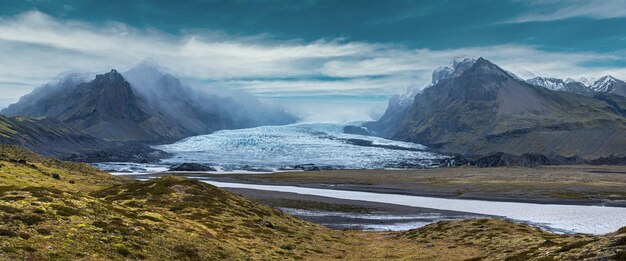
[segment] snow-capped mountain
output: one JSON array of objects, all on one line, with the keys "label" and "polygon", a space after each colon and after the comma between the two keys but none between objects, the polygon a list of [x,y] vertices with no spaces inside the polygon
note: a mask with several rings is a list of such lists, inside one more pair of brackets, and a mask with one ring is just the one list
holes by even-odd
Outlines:
[{"label": "snow-capped mountain", "polygon": [[553,90],[561,90],[565,87],[566,83],[566,82],[561,79],[557,78],[549,77],[535,77],[530,79],[526,80],[526,82],[532,85],[542,87]]},{"label": "snow-capped mountain", "polygon": [[626,82],[615,78],[612,76],[608,75],[599,79],[593,83],[590,87],[591,90],[595,92],[611,93],[619,95],[626,96]]},{"label": "snow-capped mountain", "polygon": [[580,78],[576,80],[569,78],[565,80],[553,77],[534,77],[526,80],[526,82],[532,85],[542,87],[553,90],[569,92],[583,95],[592,96],[597,93],[609,93],[624,96],[626,96],[626,82],[615,78],[612,76],[608,75],[596,80],[593,78]]},{"label": "snow-capped mountain", "polygon": [[590,86],[594,84],[597,80],[596,78],[592,78],[582,77],[577,80],[576,80],[569,78],[572,81],[576,81],[581,83],[586,86]]},{"label": "snow-capped mountain", "polygon": [[435,84],[441,80],[455,77],[463,73],[467,69],[471,67],[476,61],[477,59],[465,57],[455,57],[450,64],[446,66],[440,67],[434,70],[432,74],[432,80],[431,84]]}]

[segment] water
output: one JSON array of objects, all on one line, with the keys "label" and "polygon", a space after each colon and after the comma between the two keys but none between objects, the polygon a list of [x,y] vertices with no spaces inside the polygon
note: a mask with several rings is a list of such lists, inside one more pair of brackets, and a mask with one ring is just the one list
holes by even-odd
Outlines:
[{"label": "water", "polygon": [[145,173],[143,174],[161,172],[166,171],[169,169],[167,165],[161,164],[135,163],[125,162],[103,162],[99,163],[93,163],[92,165],[97,168],[110,173],[114,175],[132,175],[140,173]]},{"label": "water", "polygon": [[350,229],[380,231],[403,231],[424,226],[431,223],[444,220],[459,220],[473,218],[482,218],[487,217],[482,215],[467,215],[455,214],[447,215],[435,212],[423,213],[393,213],[385,212],[363,213],[354,213],[314,210],[309,210],[289,208],[278,208],[286,213],[316,223],[335,229]]},{"label": "water", "polygon": [[326,167],[343,169],[416,167],[426,167],[437,166],[438,160],[446,157],[430,151],[423,145],[407,142],[394,141],[376,137],[343,133],[344,125],[336,124],[295,124],[282,126],[265,126],[246,129],[217,131],[212,134],[190,137],[172,144],[157,146],[155,148],[174,154],[174,157],[164,160],[164,164],[177,164],[185,162],[202,163],[218,167],[224,171],[241,169],[262,171],[293,168],[298,165],[312,164],[318,167]]},{"label": "water", "polygon": [[[251,184],[229,183],[201,180],[205,182],[220,187],[253,189],[270,191],[287,192],[308,195],[321,196],[341,199],[366,201],[434,209],[455,211],[502,217],[542,227],[554,232],[601,234],[612,232],[626,225],[626,208],[597,206],[568,205],[486,201],[477,200],[452,199],[390,194],[338,190],[328,189],[319,189],[290,186],[258,185]],[[414,228],[405,224],[397,229],[407,229]],[[416,222],[415,226],[423,225],[427,222]]]}]

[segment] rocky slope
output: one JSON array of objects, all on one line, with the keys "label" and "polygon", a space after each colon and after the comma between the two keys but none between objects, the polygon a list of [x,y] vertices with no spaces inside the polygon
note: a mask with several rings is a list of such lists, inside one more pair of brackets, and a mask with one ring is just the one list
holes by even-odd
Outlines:
[{"label": "rocky slope", "polygon": [[590,159],[613,155],[622,157],[626,156],[626,118],[620,113],[623,97],[612,95],[613,102],[537,87],[520,80],[491,62],[480,58],[469,68],[464,70],[455,77],[441,80],[417,94],[410,108],[400,113],[387,113],[378,121],[365,125],[370,129],[385,137],[416,142],[451,153],[487,155],[498,152],[503,152],[517,155],[532,153],[549,155],[574,156]]},{"label": "rocky slope", "polygon": [[20,145],[47,155],[69,155],[78,150],[91,148],[108,146],[107,142],[76,131],[70,128],[66,125],[56,120],[44,118],[36,119],[21,117],[8,118],[0,115],[0,144],[11,144]]},{"label": "rocky slope", "polygon": [[238,96],[215,95],[193,89],[181,84],[179,80],[170,74],[164,72],[156,65],[149,63],[143,63],[122,75],[114,70],[105,74],[97,75],[92,81],[86,81],[84,77],[69,75],[57,82],[45,85],[21,98],[19,102],[1,111],[9,116],[46,117],[54,118],[74,128],[92,136],[113,141],[136,141],[159,142],[173,141],[189,136],[209,133],[216,130],[248,127],[272,124],[285,124],[294,122],[295,118],[282,110],[263,104],[252,96],[242,94]]},{"label": "rocky slope", "polygon": [[295,218],[276,210],[195,180],[169,177],[140,182],[109,175],[85,164],[60,161],[42,157],[15,146],[0,146],[0,248],[0,260],[127,260],[132,259],[163,260],[326,260],[334,259],[353,260],[468,260],[523,260],[544,258],[568,260],[576,260],[594,257],[602,260],[623,258],[626,254],[626,229],[602,236],[552,234],[530,226],[500,220],[486,219],[435,223],[422,228],[399,233],[382,232],[336,231]]},{"label": "rocky slope", "polygon": [[85,133],[99,138],[116,141],[139,140],[163,140],[179,138],[183,135],[173,122],[169,121],[154,111],[142,100],[136,96],[130,86],[117,71],[113,70],[108,73],[96,76],[93,81],[60,86],[50,92],[43,92],[41,96],[33,95],[2,111],[6,115],[15,115],[33,117],[46,117],[56,119],[67,124],[72,127]]},{"label": "rocky slope", "polygon": [[91,162],[120,161],[149,162],[165,156],[165,153],[151,148],[143,144],[124,142],[113,142],[94,137],[78,131],[59,121],[51,118],[37,118],[15,117],[11,118],[0,115],[0,144],[10,144],[22,146],[41,154],[58,158],[76,161]]}]

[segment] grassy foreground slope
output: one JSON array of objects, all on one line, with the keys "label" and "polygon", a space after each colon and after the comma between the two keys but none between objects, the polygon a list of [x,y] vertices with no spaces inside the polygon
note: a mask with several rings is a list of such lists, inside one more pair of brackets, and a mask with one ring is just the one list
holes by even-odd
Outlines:
[{"label": "grassy foreground slope", "polygon": [[499,260],[556,259],[609,258],[618,259],[625,257],[626,229],[604,236],[574,235],[554,235],[529,226],[491,219],[436,223],[419,229],[399,233],[383,232],[335,231],[299,219],[204,183],[188,179],[168,177],[141,182],[114,177],[83,164],[63,162],[41,157],[14,146],[0,146],[0,260],[113,260],[136,259],[159,260],[288,260],[296,259],[315,260],[343,259],[358,260],[406,259],[417,260],[459,260],[473,259]]}]

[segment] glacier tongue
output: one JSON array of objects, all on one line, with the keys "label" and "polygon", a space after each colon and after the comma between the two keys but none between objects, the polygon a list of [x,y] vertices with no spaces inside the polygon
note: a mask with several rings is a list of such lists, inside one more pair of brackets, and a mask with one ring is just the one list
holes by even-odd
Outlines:
[{"label": "glacier tongue", "polygon": [[344,125],[336,124],[295,124],[280,126],[265,126],[246,129],[217,131],[211,134],[191,137],[172,144],[156,146],[156,148],[172,153],[174,157],[164,161],[171,164],[186,162],[204,163],[228,169],[253,168],[274,169],[306,164],[336,168],[390,168],[406,166],[431,166],[435,161],[446,157],[429,151],[425,146],[413,143],[394,141],[376,137],[343,133]]}]

